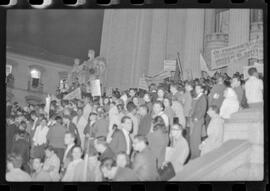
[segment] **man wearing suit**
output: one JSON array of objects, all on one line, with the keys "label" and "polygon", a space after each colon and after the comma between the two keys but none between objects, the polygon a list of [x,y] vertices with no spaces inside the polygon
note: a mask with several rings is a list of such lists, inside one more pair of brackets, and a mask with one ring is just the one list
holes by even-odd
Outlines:
[{"label": "man wearing suit", "polygon": [[149,147],[147,145],[147,140],[144,136],[138,135],[134,137],[133,146],[135,151],[137,152],[134,157],[132,168],[134,170],[138,177],[140,181],[155,181],[159,179],[158,173],[157,172],[157,168],[156,159],[153,153]]},{"label": "man wearing suit", "polygon": [[199,145],[201,144],[201,139],[203,130],[203,126],[205,121],[205,117],[207,108],[207,99],[205,95],[203,93],[203,88],[201,84],[197,84],[195,88],[196,93],[197,97],[194,100],[193,107],[191,113],[191,121],[192,125],[191,126],[190,139],[191,159],[193,159],[199,157],[200,155]]},{"label": "man wearing suit", "polygon": [[77,145],[81,145],[81,141],[80,136],[78,130],[76,126],[71,120],[71,116],[67,115],[64,115],[63,118],[64,125],[66,128],[66,130],[72,132],[75,137],[75,144]]},{"label": "man wearing suit", "polygon": [[63,172],[65,171],[69,163],[73,160],[72,157],[72,150],[75,146],[75,137],[73,133],[71,132],[67,132],[65,133],[65,137],[64,139],[66,147],[63,158],[62,171]]},{"label": "man wearing suit", "polygon": [[130,117],[126,116],[124,116],[121,120],[121,122],[120,129],[115,130],[115,131],[112,136],[112,139],[109,145],[112,150],[115,154],[116,155],[122,152],[124,152],[129,156],[131,152],[132,145],[131,144],[130,132],[132,131],[133,127],[132,119]]}]

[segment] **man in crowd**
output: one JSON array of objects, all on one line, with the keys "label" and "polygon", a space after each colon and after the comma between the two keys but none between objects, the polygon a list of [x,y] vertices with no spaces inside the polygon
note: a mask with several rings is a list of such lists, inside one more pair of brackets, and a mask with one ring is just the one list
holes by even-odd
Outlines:
[{"label": "man in crowd", "polygon": [[134,137],[133,146],[134,150],[138,153],[135,154],[132,167],[135,172],[137,175],[140,181],[154,181],[158,180],[158,175],[156,167],[156,159],[153,153],[147,145],[147,139],[143,136],[138,135]]},{"label": "man in crowd", "polygon": [[52,180],[48,172],[44,170],[43,169],[43,159],[37,157],[33,159],[33,167],[34,173],[32,175],[32,181],[41,182],[48,182],[52,181]]},{"label": "man in crowd", "polygon": [[65,149],[65,143],[64,141],[66,129],[63,125],[62,117],[58,116],[55,119],[56,123],[52,126],[50,128],[48,132],[47,137],[48,145],[50,145],[55,149],[56,153],[61,161],[63,158],[64,153]]},{"label": "man in crowd", "polygon": [[71,120],[71,116],[69,115],[64,115],[63,118],[64,125],[66,129],[66,131],[68,131],[72,132],[75,137],[75,141],[76,145],[81,145],[81,141],[80,136],[78,130],[75,125]]},{"label": "man in crowd", "polygon": [[46,158],[43,166],[43,170],[49,173],[50,177],[52,181],[59,181],[60,179],[60,173],[59,175],[60,167],[60,160],[56,154],[53,147],[51,146],[47,146],[45,150],[45,154]]},{"label": "man in crowd", "polygon": [[[153,114],[152,118],[154,118],[158,116],[161,116],[165,124],[167,131],[169,130],[169,120],[168,116],[164,113],[164,104],[162,102],[158,101],[156,101],[153,106]],[[152,127],[151,130],[152,131],[153,131]]]},{"label": "man in crowd", "polygon": [[13,143],[13,138],[17,132],[18,131],[18,127],[15,123],[15,118],[14,116],[10,116],[7,118],[6,127],[6,154],[12,153],[11,152],[11,151]]},{"label": "man in crowd", "polygon": [[133,129],[131,135],[132,139],[136,134],[137,136],[139,125],[139,119],[137,113],[137,109],[136,105],[132,102],[128,102],[127,107],[128,114],[126,115],[130,117],[133,123]]},{"label": "man in crowd", "polygon": [[246,82],[245,85],[245,89],[247,101],[249,105],[257,104],[258,103],[263,103],[263,82],[262,80],[258,78],[258,73],[256,68],[253,67],[248,70],[249,78]]},{"label": "man in crowd", "polygon": [[191,159],[193,159],[199,157],[200,155],[199,145],[201,144],[201,139],[203,135],[203,133],[202,135],[204,125],[206,112],[207,108],[207,99],[203,93],[203,87],[200,83],[195,86],[196,96],[194,100],[194,106],[191,113],[191,123],[192,123],[190,131],[190,143],[191,155]]},{"label": "man in crowd", "polygon": [[140,135],[146,136],[150,131],[152,119],[150,113],[149,115],[149,110],[147,105],[145,104],[141,105],[140,106],[138,112],[141,118],[140,117],[140,121],[138,133]]},{"label": "man in crowd", "polygon": [[214,88],[212,88],[208,97],[208,101],[209,105],[215,105],[219,107],[217,108],[220,108],[222,103],[224,99],[224,98],[223,94],[225,89],[226,89],[226,85],[225,87],[224,82],[223,76],[219,75],[217,78],[217,84],[212,87]]},{"label": "man in crowd", "polygon": [[121,122],[120,129],[115,130],[115,131],[112,136],[112,140],[109,145],[112,150],[116,155],[121,152],[125,152],[128,155],[130,155],[131,151],[131,146],[132,148],[131,141],[130,132],[131,132],[134,126],[133,125],[132,119],[128,116],[124,116],[121,120]]}]

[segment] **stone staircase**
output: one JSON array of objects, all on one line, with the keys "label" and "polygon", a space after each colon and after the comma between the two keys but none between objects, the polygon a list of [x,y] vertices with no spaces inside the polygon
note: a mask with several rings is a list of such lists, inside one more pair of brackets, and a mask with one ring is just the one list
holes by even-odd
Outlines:
[{"label": "stone staircase", "polygon": [[230,120],[225,121],[224,130],[224,142],[220,148],[208,153],[201,157],[189,162],[183,169],[183,170],[177,173],[175,177],[170,180],[173,181],[223,181],[221,180],[230,181],[234,181],[263,180],[264,162],[264,152],[263,144],[264,146],[263,127],[263,105],[255,105],[248,109],[242,110],[232,115]]}]

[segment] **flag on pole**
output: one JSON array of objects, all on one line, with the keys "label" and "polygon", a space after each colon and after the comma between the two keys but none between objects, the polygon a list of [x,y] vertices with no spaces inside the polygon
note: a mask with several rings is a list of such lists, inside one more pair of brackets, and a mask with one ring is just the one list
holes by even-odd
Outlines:
[{"label": "flag on pole", "polygon": [[49,118],[50,109],[51,97],[49,94],[46,98],[46,101],[44,110],[48,117]]},{"label": "flag on pole", "polygon": [[200,63],[201,71],[205,72],[210,76],[212,77],[216,71],[213,71],[209,70],[209,69],[202,54],[200,52]]},{"label": "flag on pole", "polygon": [[161,72],[160,72],[157,74],[150,76],[145,76],[145,80],[150,83],[158,83],[163,82],[164,79],[171,77],[171,72],[167,71],[163,71]]}]

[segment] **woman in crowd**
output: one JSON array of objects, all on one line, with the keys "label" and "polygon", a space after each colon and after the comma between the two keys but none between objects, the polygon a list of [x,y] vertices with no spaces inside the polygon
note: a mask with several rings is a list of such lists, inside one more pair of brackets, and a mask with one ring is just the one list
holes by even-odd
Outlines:
[{"label": "woman in crowd", "polygon": [[45,150],[45,156],[46,156],[43,167],[43,170],[49,173],[50,176],[52,181],[56,181],[55,182],[60,180],[60,173],[59,175],[60,167],[60,160],[56,154],[52,146],[47,146]]},{"label": "woman in crowd", "polygon": [[207,112],[208,114],[211,118],[211,120],[208,126],[207,131],[207,139],[202,142],[200,146],[199,146],[201,151],[201,155],[203,155],[219,147],[220,147],[223,142],[223,129],[224,121],[220,116],[218,107],[215,105],[211,106],[210,106]]},{"label": "woman in crowd", "polygon": [[156,158],[158,166],[159,167],[162,165],[165,159],[165,157],[166,147],[167,147],[169,143],[169,139],[168,132],[165,125],[163,120],[162,117],[158,116],[154,119],[154,121],[153,132],[149,133],[147,137],[149,144],[150,149],[153,151],[154,155]]}]

